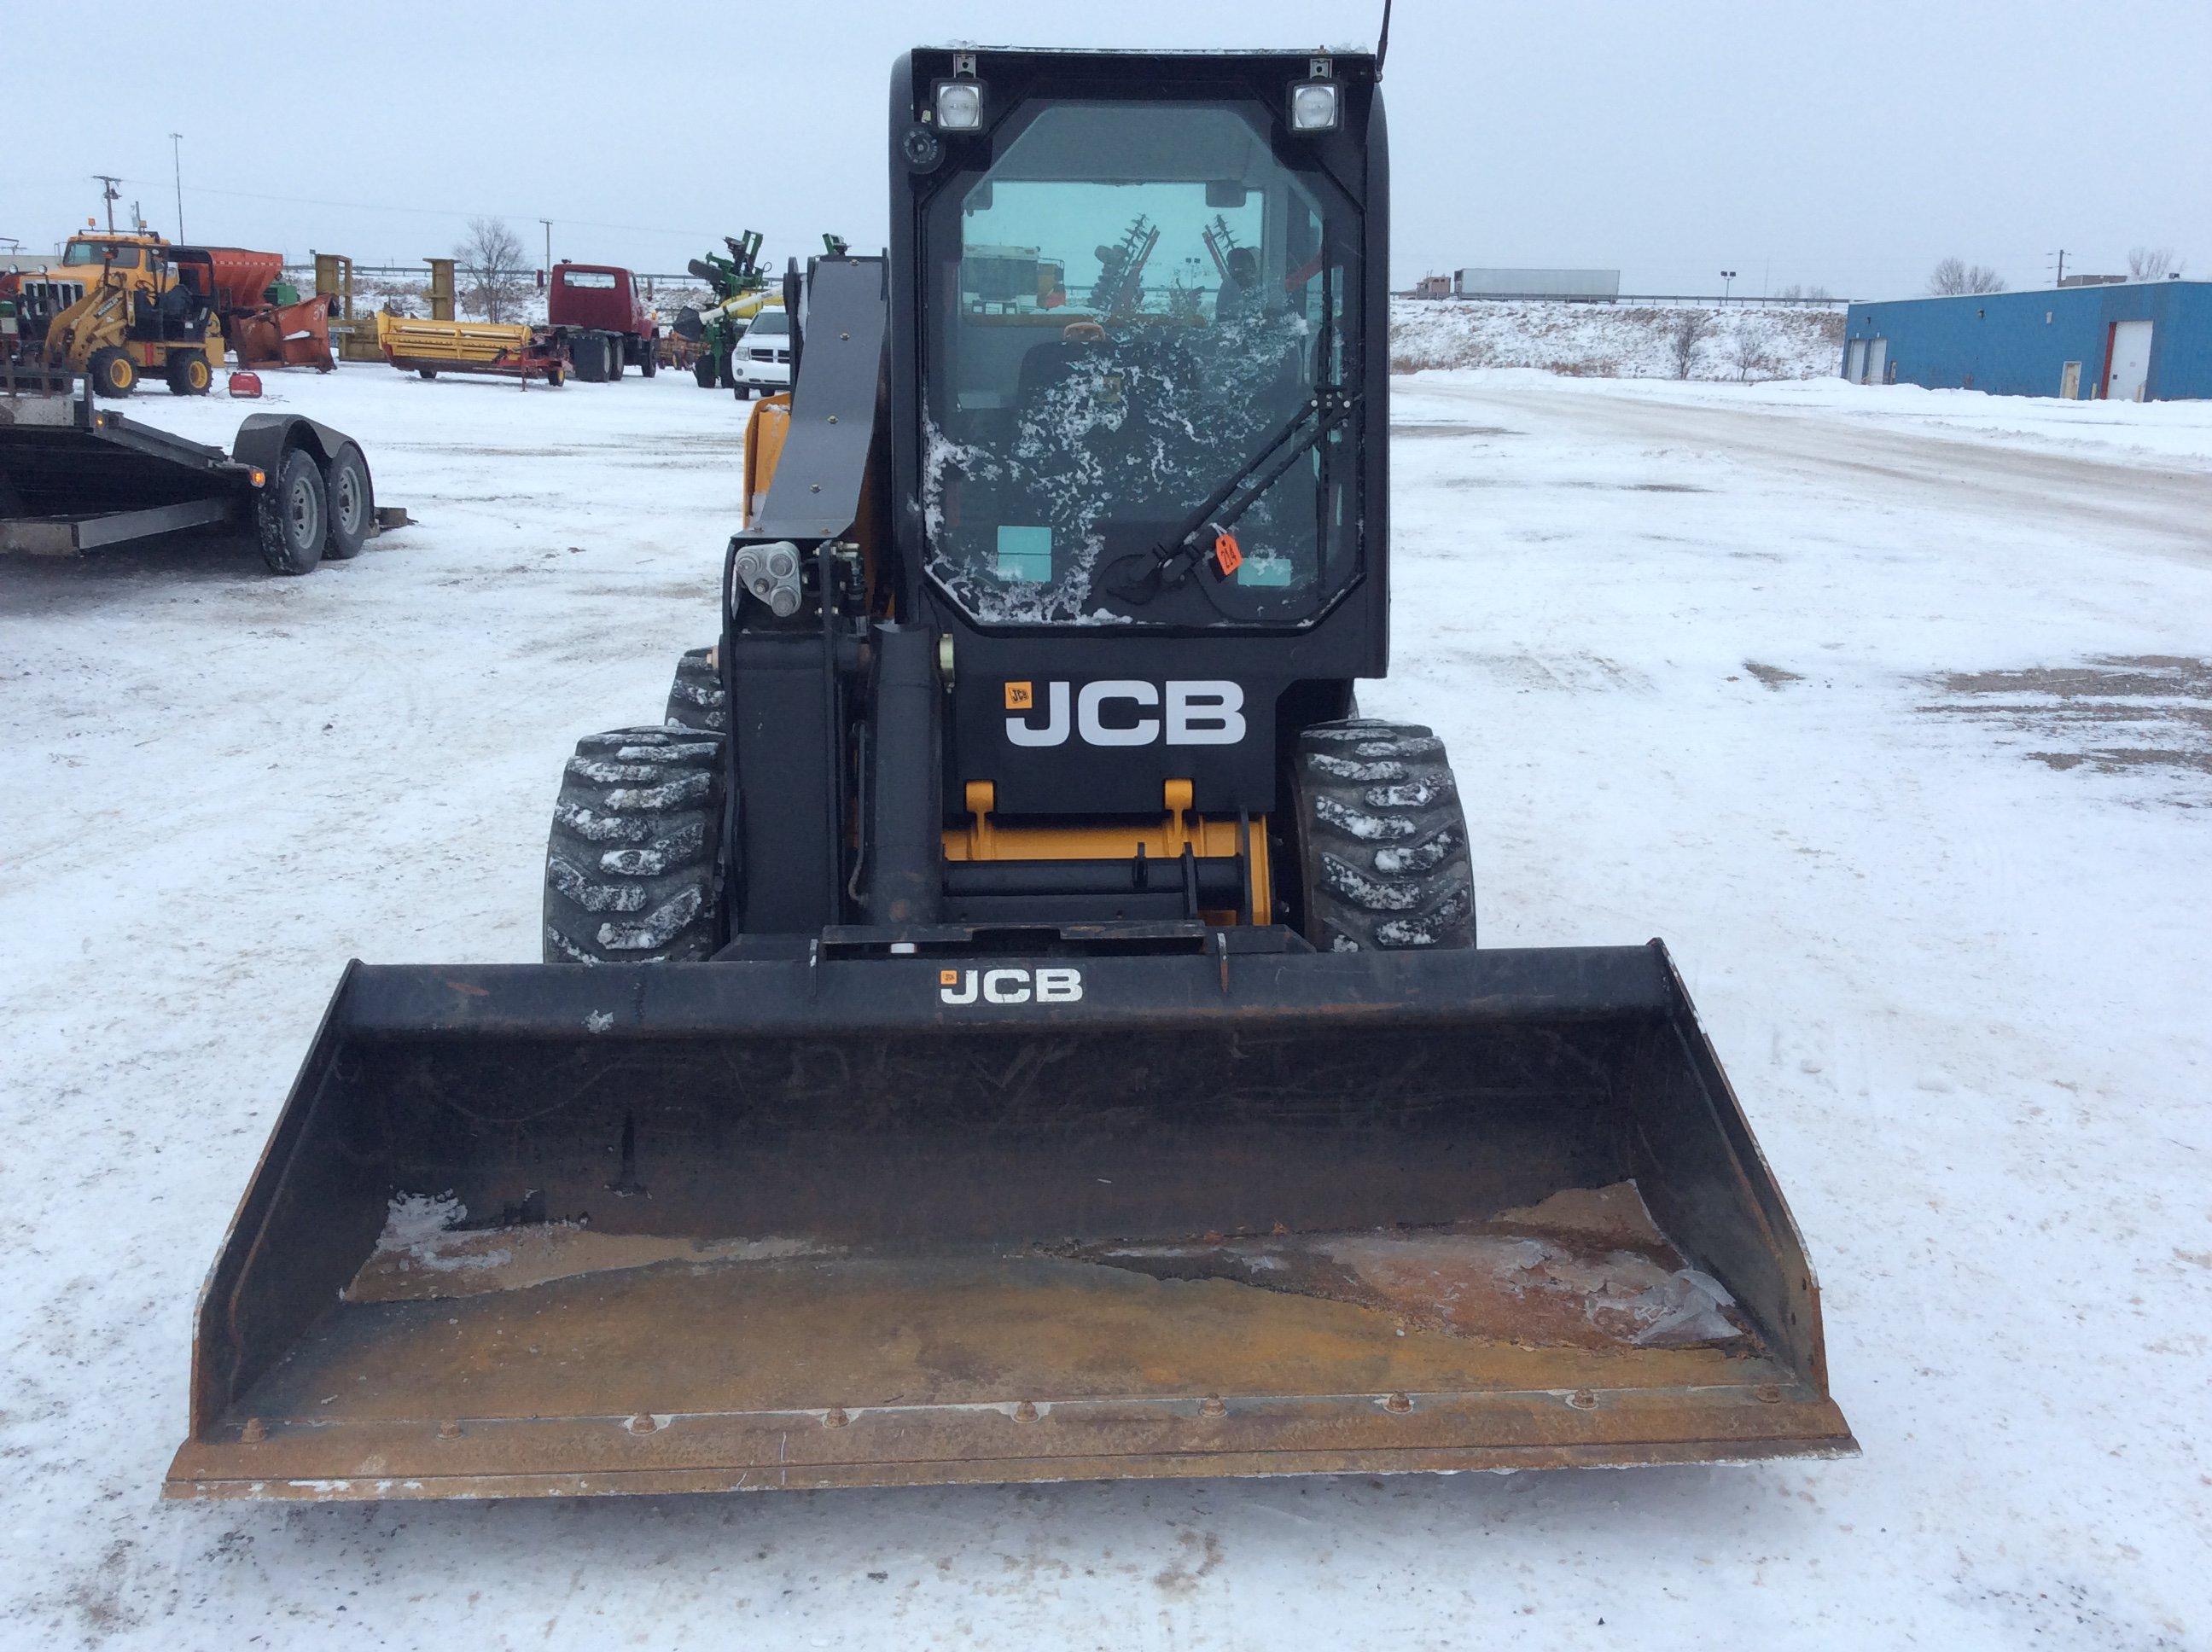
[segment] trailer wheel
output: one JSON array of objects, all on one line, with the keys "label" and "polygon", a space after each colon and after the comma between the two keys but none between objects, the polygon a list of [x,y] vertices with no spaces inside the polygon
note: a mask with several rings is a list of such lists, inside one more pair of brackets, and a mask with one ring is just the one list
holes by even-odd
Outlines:
[{"label": "trailer wheel", "polygon": [[669,728],[637,728],[586,737],[566,767],[548,844],[542,954],[547,963],[588,963],[702,961],[715,951],[720,894],[719,852],[722,817],[725,740],[720,737]]},{"label": "trailer wheel", "polygon": [[107,347],[94,352],[88,360],[86,371],[97,394],[105,398],[121,398],[129,396],[136,387],[138,375],[137,367],[126,351],[118,347]]},{"label": "trailer wheel", "polygon": [[327,498],[322,471],[313,453],[295,446],[285,454],[275,479],[262,489],[256,501],[256,525],[264,560],[273,572],[301,575],[313,570],[322,560],[326,536]]},{"label": "trailer wheel", "polygon": [[438,369],[433,367],[422,366],[416,368],[419,377],[425,380],[434,380],[438,375]]},{"label": "trailer wheel", "polygon": [[699,387],[710,390],[715,387],[718,376],[714,357],[703,355],[693,365],[695,380]]},{"label": "trailer wheel", "polygon": [[546,382],[552,387],[560,387],[565,384],[567,375],[566,369],[557,361],[546,371]]},{"label": "trailer wheel", "polygon": [[212,372],[205,355],[199,350],[171,353],[166,366],[166,380],[172,393],[182,396],[206,395],[212,383]]},{"label": "trailer wheel", "polygon": [[349,442],[340,448],[324,471],[328,519],[324,556],[331,561],[350,560],[362,550],[374,519],[373,482],[359,447]]},{"label": "trailer wheel", "polygon": [[1473,946],[1476,938],[1473,884],[1467,831],[1454,778],[1442,744],[1427,727],[1358,718],[1310,726],[1299,738],[1291,761],[1292,871],[1302,902],[1298,926],[1311,944],[1326,951]]},{"label": "trailer wheel", "polygon": [[685,652],[678,661],[667,702],[664,723],[668,726],[720,734],[728,728],[726,705],[719,668],[712,660],[713,647],[703,647]]}]

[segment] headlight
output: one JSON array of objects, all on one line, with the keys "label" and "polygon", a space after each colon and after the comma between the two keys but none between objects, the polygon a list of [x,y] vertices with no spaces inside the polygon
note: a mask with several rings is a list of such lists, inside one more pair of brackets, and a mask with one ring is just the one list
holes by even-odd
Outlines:
[{"label": "headlight", "polygon": [[1314,81],[1295,84],[1291,92],[1290,116],[1292,130],[1304,132],[1334,131],[1340,125],[1340,94],[1338,84],[1330,81]]},{"label": "headlight", "polygon": [[939,82],[935,91],[936,125],[941,132],[964,132],[978,131],[981,125],[981,87],[973,80],[956,80]]}]

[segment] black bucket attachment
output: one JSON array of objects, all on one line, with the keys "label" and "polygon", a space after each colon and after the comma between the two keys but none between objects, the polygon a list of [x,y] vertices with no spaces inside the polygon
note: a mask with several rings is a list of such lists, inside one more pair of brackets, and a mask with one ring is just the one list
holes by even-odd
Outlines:
[{"label": "black bucket attachment", "polygon": [[1856,1449],[1826,1385],[1817,1290],[1791,1219],[1662,947],[1333,956],[1284,949],[1280,932],[1187,929],[1132,956],[922,943],[913,956],[829,937],[809,959],[630,968],[349,968],[212,1272],[198,1314],[190,1435],[169,1472],[170,1496],[329,1499],[577,1494],[1132,1477],[1627,1465],[1836,1455]]}]

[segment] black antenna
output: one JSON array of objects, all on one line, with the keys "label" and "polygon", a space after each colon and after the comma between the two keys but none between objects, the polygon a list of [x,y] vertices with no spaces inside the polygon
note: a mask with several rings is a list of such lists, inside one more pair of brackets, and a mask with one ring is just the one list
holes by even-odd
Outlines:
[{"label": "black antenna", "polygon": [[1376,57],[1376,74],[1378,80],[1381,76],[1389,41],[1392,0],[1384,0],[1382,18]]}]

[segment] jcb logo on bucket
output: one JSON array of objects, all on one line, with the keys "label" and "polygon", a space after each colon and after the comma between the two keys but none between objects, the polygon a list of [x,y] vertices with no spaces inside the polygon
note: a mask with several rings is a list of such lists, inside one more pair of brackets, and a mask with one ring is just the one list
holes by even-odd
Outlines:
[{"label": "jcb logo on bucket", "polygon": [[981,1002],[1001,1005],[1074,1002],[1083,997],[1082,976],[1078,968],[1066,967],[1036,969],[1002,968],[981,970],[946,969],[939,970],[940,1000],[947,1005],[965,1005]]},{"label": "jcb logo on bucket", "polygon": [[[1182,746],[1235,744],[1244,739],[1243,690],[1236,682],[1216,680],[1152,682],[1109,679],[1074,685],[1064,681],[1006,683],[1004,699],[1007,739],[1018,747],[1049,747],[1065,744],[1072,737],[1097,747],[1139,746],[1158,743]],[[1040,700],[1045,714],[1041,725],[1034,718]]]}]

